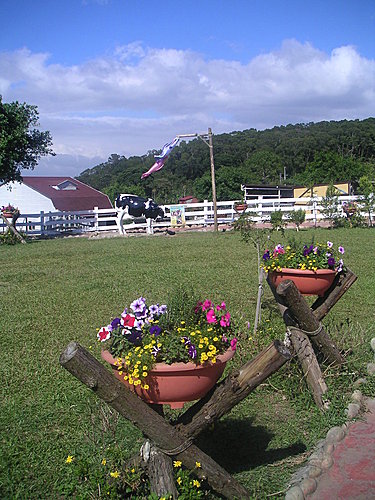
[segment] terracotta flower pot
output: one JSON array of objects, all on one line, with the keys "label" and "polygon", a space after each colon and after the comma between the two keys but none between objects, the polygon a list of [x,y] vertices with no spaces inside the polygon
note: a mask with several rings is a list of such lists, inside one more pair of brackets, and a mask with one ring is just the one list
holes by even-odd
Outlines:
[{"label": "terracotta flower pot", "polygon": [[276,288],[282,281],[289,280],[293,281],[300,292],[304,295],[315,295],[322,296],[332,284],[336,275],[336,271],[328,269],[319,269],[316,271],[284,268],[280,271],[275,271],[269,272],[269,278]]},{"label": "terracotta flower pot", "polygon": [[247,208],[247,204],[238,204],[234,206],[234,210],[237,212],[244,212]]},{"label": "terracotta flower pot", "polygon": [[167,404],[173,409],[182,408],[185,402],[192,401],[202,398],[215,384],[222,374],[226,364],[234,355],[235,351],[230,349],[223,354],[218,356],[215,365],[208,362],[202,365],[197,365],[193,363],[176,363],[169,365],[162,363],[157,363],[154,368],[150,370],[149,375],[145,381],[150,387],[147,391],[137,386],[131,385],[124,379],[124,375],[120,375],[117,368],[114,364],[115,360],[108,350],[102,350],[101,357],[112,365],[114,375],[118,379],[139,396],[148,403]]}]

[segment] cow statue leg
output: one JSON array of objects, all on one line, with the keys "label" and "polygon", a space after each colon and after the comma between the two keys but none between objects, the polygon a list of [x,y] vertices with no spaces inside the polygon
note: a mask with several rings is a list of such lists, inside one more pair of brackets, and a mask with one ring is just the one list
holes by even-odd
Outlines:
[{"label": "cow statue leg", "polygon": [[117,223],[118,229],[121,235],[126,235],[126,232],[124,228],[124,219],[128,220],[134,218],[128,214],[128,206],[126,206],[126,207],[119,210],[117,216]]},{"label": "cow statue leg", "polygon": [[[146,215],[146,230],[147,234],[154,234],[153,225],[153,220],[151,217],[147,217]],[[150,197],[145,204],[145,212],[149,210],[152,200]]]}]

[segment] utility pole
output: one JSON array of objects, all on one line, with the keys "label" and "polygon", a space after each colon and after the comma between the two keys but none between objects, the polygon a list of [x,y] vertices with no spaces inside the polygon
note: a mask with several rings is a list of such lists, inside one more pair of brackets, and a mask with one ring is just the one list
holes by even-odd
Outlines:
[{"label": "utility pole", "polygon": [[[211,174],[212,186],[213,209],[214,213],[214,231],[217,232],[218,230],[217,205],[216,192],[215,171],[213,149],[212,132],[211,128],[208,128],[208,134],[203,134],[205,133],[199,134],[198,133],[192,134],[180,134],[176,137],[183,138],[187,138],[198,137],[209,147],[210,153]],[[206,139],[208,135],[208,143]]]},{"label": "utility pole", "polygon": [[211,174],[212,186],[213,210],[214,208],[214,231],[216,232],[218,231],[217,210],[216,188],[215,177],[215,171],[214,162],[213,149],[212,132],[211,128],[208,128],[209,145],[210,151]]}]

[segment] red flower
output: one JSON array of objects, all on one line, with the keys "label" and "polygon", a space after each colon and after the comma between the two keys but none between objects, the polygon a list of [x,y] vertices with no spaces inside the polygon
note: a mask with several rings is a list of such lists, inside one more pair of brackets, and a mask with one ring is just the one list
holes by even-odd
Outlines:
[{"label": "red flower", "polygon": [[102,327],[99,331],[97,335],[98,338],[100,342],[103,342],[109,339],[110,337],[110,332],[106,327]]},{"label": "red flower", "polygon": [[131,328],[134,326],[135,322],[135,316],[130,314],[125,314],[127,315],[122,315],[121,319],[121,323],[124,327]]}]

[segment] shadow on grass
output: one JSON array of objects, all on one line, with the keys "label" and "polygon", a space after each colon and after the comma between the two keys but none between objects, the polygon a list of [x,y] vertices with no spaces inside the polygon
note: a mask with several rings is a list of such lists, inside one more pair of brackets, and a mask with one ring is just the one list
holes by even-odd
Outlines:
[{"label": "shadow on grass", "polygon": [[197,445],[206,453],[225,469],[230,473],[237,473],[276,462],[285,458],[298,455],[306,450],[306,446],[300,442],[296,442],[286,447],[268,450],[268,445],[275,435],[264,427],[259,425],[253,426],[252,419],[247,419],[243,421],[229,419],[227,421],[216,424],[214,430],[202,434],[197,441]]}]

